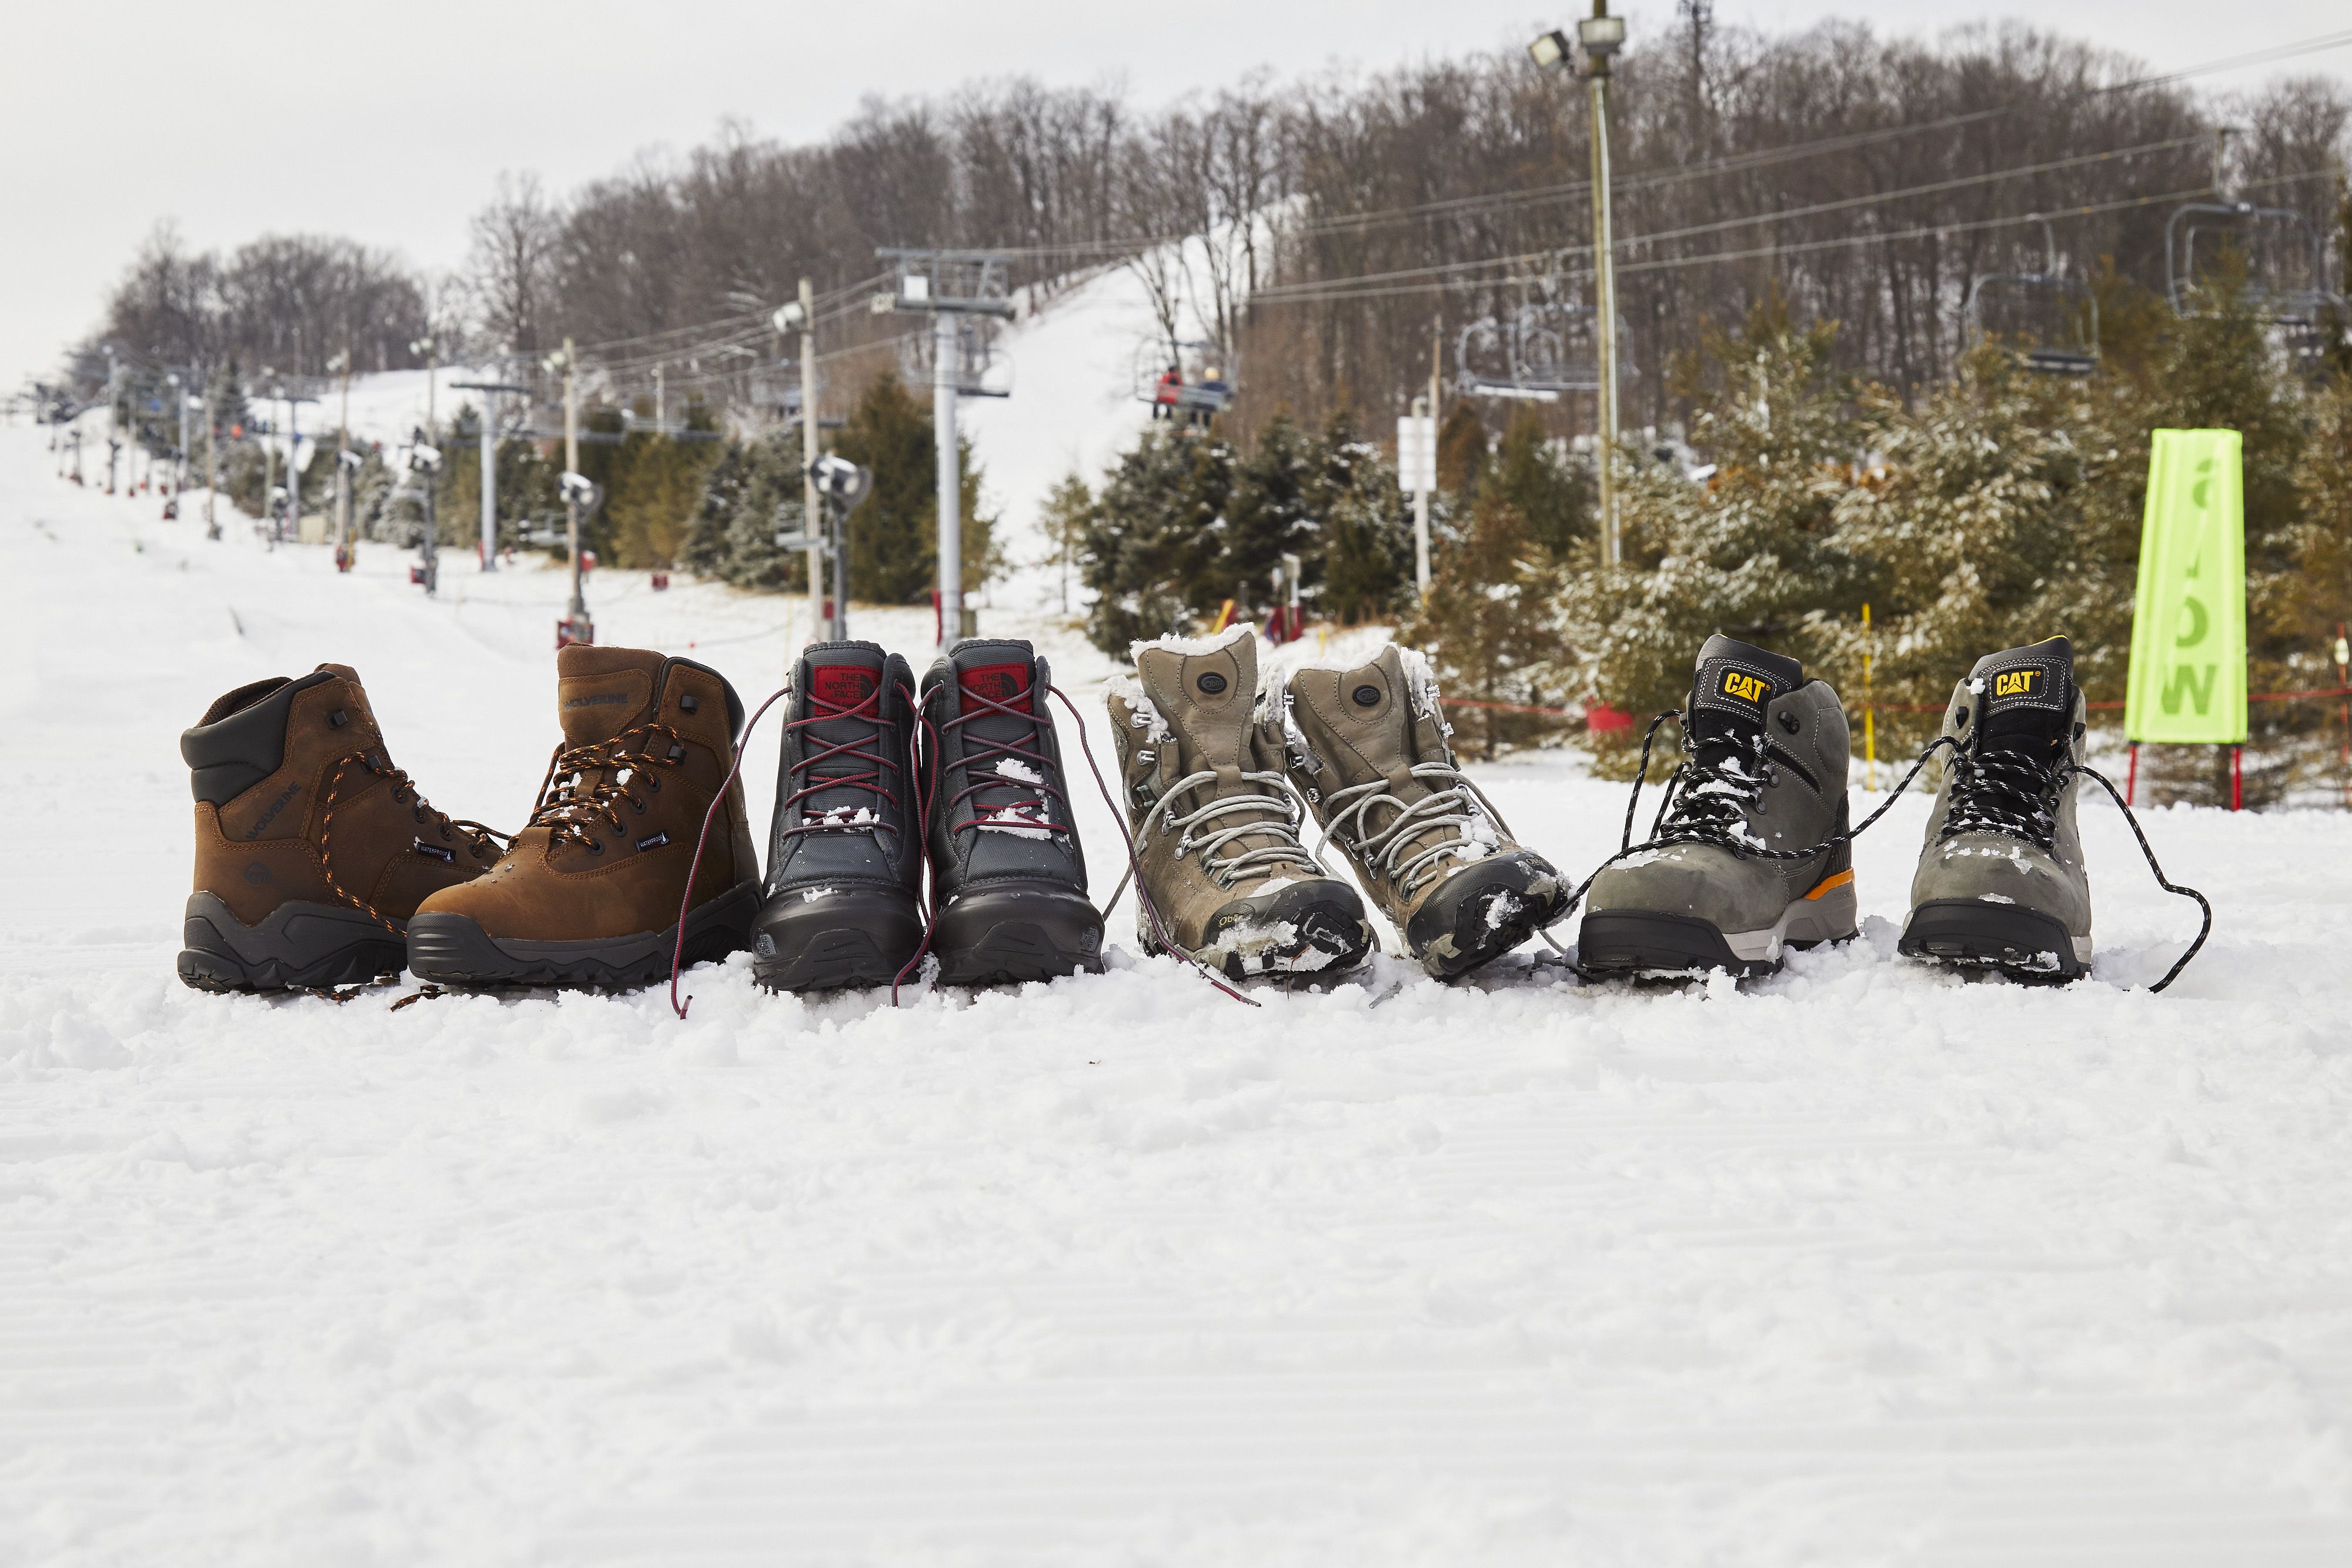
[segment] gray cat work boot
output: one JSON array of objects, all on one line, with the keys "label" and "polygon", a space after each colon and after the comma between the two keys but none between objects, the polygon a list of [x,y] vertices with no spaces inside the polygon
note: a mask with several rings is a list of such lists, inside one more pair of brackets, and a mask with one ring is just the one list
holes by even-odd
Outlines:
[{"label": "gray cat work boot", "polygon": [[1932,810],[1912,888],[1912,911],[1898,946],[1906,955],[1958,965],[2000,968],[2021,978],[2065,981],[2087,973],[2092,955],[2090,888],[2075,816],[2087,706],[2073,675],[2071,643],[2063,636],[1986,656],[1957,687],[1941,733],[1958,741]]},{"label": "gray cat work boot", "polygon": [[1515,843],[1496,813],[1461,771],[1450,748],[1434,677],[1423,655],[1389,644],[1367,664],[1349,669],[1307,667],[1269,683],[1265,716],[1283,742],[1291,781],[1415,957],[1434,977],[1453,978],[1509,951],[1565,913],[1567,894],[1552,864]]},{"label": "gray cat work boot", "polygon": [[804,649],[793,675],[790,716],[784,727],[763,897],[752,926],[753,977],[763,988],[792,992],[890,985],[917,954],[924,933],[919,896],[925,848],[916,797],[914,679],[908,661],[868,642],[813,643]]},{"label": "gray cat work boot", "polygon": [[[1236,980],[1265,975],[1303,982],[1339,977],[1362,962],[1375,939],[1355,889],[1328,875],[1298,841],[1299,808],[1284,783],[1282,750],[1253,722],[1257,693],[1255,630],[1243,624],[1213,639],[1135,643],[1136,680],[1112,679],[1107,699],[1138,856],[1141,888],[1173,945],[1207,967]],[[1147,953],[1165,950],[1139,896],[1139,936]]]},{"label": "gray cat work boot", "polygon": [[921,776],[928,800],[928,838],[937,915],[931,940],[941,985],[1013,984],[1102,969],[1103,919],[1087,896],[1087,876],[1047,695],[1051,672],[1026,641],[960,641],[925,676],[921,697],[928,735]]},{"label": "gray cat work boot", "polygon": [[1591,977],[1667,977],[1716,968],[1746,977],[1777,971],[1787,947],[1852,939],[1857,933],[1857,906],[1848,843],[1819,847],[1848,828],[1849,729],[1837,695],[1822,681],[1804,679],[1800,663],[1717,633],[1704,645],[1683,726],[1684,762],[1669,784],[1671,800],[1651,847],[1600,873],[1591,888],[1579,943],[1579,969]]}]

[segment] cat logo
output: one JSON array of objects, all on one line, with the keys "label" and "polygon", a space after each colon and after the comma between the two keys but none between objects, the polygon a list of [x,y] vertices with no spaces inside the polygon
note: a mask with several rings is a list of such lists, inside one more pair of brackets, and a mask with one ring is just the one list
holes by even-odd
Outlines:
[{"label": "cat logo", "polygon": [[1748,703],[1760,705],[1769,692],[1769,682],[1763,677],[1734,669],[1726,669],[1721,690],[1725,695]]},{"label": "cat logo", "polygon": [[1994,694],[1995,697],[2030,697],[2035,695],[2043,672],[2037,668],[2021,668],[1995,674]]}]

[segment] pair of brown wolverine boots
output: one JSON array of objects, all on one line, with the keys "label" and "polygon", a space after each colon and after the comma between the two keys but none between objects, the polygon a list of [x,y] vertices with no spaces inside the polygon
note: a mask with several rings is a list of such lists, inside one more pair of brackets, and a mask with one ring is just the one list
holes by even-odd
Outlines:
[{"label": "pair of brown wolverine boots", "polygon": [[[704,665],[646,651],[573,645],[558,653],[558,707],[562,734],[529,824],[501,852],[494,831],[431,810],[406,774],[394,767],[356,673],[330,664],[299,679],[273,678],[226,694],[180,741],[195,799],[195,889],[187,906],[179,975],[190,986],[216,992],[334,987],[409,969],[428,982],[638,986],[666,976],[677,948],[680,904],[688,904],[684,960],[690,965],[747,946],[760,879],[740,780],[728,781],[743,707],[725,679]],[[694,869],[698,839],[723,788],[724,800]]]}]

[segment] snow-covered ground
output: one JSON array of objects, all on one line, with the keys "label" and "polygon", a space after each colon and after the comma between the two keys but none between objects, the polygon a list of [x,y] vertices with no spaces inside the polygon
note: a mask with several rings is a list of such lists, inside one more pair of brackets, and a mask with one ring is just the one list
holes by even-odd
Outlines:
[{"label": "snow-covered ground", "polygon": [[[0,1564],[247,1563],[2340,1563],[2352,1560],[2352,1032],[2343,998],[2352,915],[2352,825],[2340,814],[2151,813],[2167,869],[2214,895],[2215,940],[2170,993],[2144,992],[2193,926],[2193,911],[2155,891],[2112,810],[2085,810],[2103,944],[2095,978],[2060,992],[1948,979],[1892,952],[1925,803],[1906,800],[1857,851],[1865,936],[1750,986],[1584,989],[1526,955],[1451,988],[1390,957],[1338,990],[1240,1008],[1124,935],[1110,974],[1006,993],[770,998],[738,964],[695,973],[688,1022],[657,994],[351,1000],[200,996],[173,976],[190,849],[178,731],[230,685],[337,659],[362,672],[395,754],[441,810],[514,826],[553,741],[551,639],[562,575],[447,565],[442,601],[425,603],[388,548],[338,578],[321,550],[202,540],[201,525],[57,482],[37,431],[0,430],[0,555],[12,855],[0,884]],[[602,641],[696,652],[758,700],[784,668],[797,603],[602,572],[591,585]],[[1525,837],[1580,875],[1615,841],[1622,795],[1541,758],[1477,770]],[[1090,714],[1106,664],[1064,626],[1000,610],[986,628],[1036,635]],[[1085,779],[1077,797],[1100,890],[1116,878],[1117,839]],[[927,615],[860,612],[859,630],[919,654]],[[774,721],[747,768],[764,813]]]}]

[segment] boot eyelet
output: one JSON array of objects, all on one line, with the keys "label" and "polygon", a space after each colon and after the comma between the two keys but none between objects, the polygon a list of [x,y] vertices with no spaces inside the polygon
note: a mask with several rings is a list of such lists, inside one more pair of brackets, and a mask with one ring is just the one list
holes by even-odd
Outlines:
[{"label": "boot eyelet", "polygon": [[1801,726],[1801,722],[1795,714],[1787,710],[1782,710],[1777,717],[1782,728],[1792,736],[1800,732]]},{"label": "boot eyelet", "polygon": [[597,839],[592,837],[586,840],[587,847],[593,854],[601,855],[605,852],[604,844]]}]

